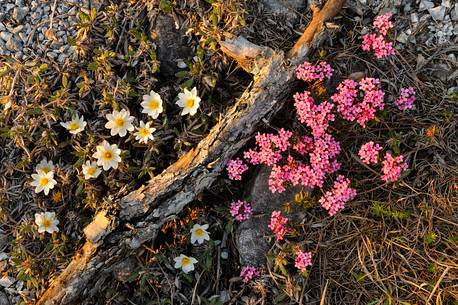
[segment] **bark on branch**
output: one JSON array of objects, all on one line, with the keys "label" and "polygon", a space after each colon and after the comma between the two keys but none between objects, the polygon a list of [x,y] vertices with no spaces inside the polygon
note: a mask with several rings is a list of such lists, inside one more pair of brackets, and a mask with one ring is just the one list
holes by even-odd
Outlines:
[{"label": "bark on branch", "polygon": [[314,14],[309,26],[287,57],[268,48],[255,45],[240,37],[231,37],[220,43],[222,51],[231,56],[245,69],[253,74],[254,80],[221,121],[212,128],[208,136],[193,149],[159,175],[153,178],[148,184],[127,195],[119,201],[119,211],[111,215],[106,212],[99,213],[85,230],[86,242],[67,267],[50,285],[37,304],[87,304],[89,299],[95,295],[115,268],[146,242],[155,238],[162,225],[168,220],[174,217],[201,192],[210,186],[222,171],[227,163],[246,143],[253,135],[261,121],[270,119],[282,106],[282,102],[290,96],[288,85],[294,78],[295,64],[305,60],[316,33],[322,29],[323,22],[336,15],[346,0],[329,0],[321,10],[314,9]]}]

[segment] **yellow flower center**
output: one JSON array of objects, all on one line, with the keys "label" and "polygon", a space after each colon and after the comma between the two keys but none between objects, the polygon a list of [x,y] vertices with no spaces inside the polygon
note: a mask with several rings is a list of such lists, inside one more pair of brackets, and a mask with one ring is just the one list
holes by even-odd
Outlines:
[{"label": "yellow flower center", "polygon": [[115,119],[114,124],[117,126],[115,127],[122,128],[125,124],[125,120],[121,117],[119,117]]},{"label": "yellow flower center", "polygon": [[94,175],[96,170],[95,168],[91,166],[91,168],[90,166],[87,170],[87,174],[90,175]]},{"label": "yellow flower center", "polygon": [[159,108],[159,103],[156,99],[152,99],[149,103],[149,107],[150,109],[155,110]]},{"label": "yellow flower center", "polygon": [[51,171],[51,168],[48,166],[44,166],[40,169],[45,173],[47,173]]},{"label": "yellow flower center", "polygon": [[42,222],[42,226],[45,228],[46,228],[50,227],[52,222],[51,223],[51,219],[47,218],[44,218]]},{"label": "yellow flower center", "polygon": [[195,230],[195,235],[199,237],[202,237],[204,235],[204,231],[200,228],[199,228]]},{"label": "yellow flower center", "polygon": [[44,187],[47,185],[48,185],[49,181],[49,179],[45,177],[42,177],[41,179],[40,177],[39,184]]},{"label": "yellow flower center", "polygon": [[194,105],[194,98],[188,98],[185,103],[185,106],[188,108],[192,108]]},{"label": "yellow flower center", "polygon": [[182,265],[189,265],[190,263],[190,259],[186,257],[185,257],[183,258],[182,259]]},{"label": "yellow flower center", "polygon": [[106,151],[104,154],[104,158],[107,160],[113,159],[112,158],[112,153],[110,151]]},{"label": "yellow flower center", "polygon": [[69,123],[68,128],[71,131],[77,130],[80,127],[78,123],[74,121],[73,121]]},{"label": "yellow flower center", "polygon": [[141,128],[139,129],[139,133],[142,137],[146,137],[150,135],[148,134],[150,134],[148,129],[146,128]]}]

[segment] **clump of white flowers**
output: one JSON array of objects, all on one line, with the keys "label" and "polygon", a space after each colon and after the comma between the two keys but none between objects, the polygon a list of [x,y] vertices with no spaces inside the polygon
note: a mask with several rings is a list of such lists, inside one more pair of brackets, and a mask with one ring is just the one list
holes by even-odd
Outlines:
[{"label": "clump of white flowers", "polygon": [[156,129],[157,128],[150,127],[151,122],[147,122],[146,124],[142,121],[140,121],[140,126],[135,128],[137,128],[137,132],[134,133],[135,137],[135,139],[140,142],[138,143],[142,143],[146,144],[149,140],[153,140],[154,138],[153,133]]},{"label": "clump of white flowers", "polygon": [[205,230],[208,229],[208,224],[201,225],[197,224],[196,224],[192,227],[191,232],[191,243],[196,243],[201,244],[206,240],[210,240],[210,237],[208,231]]},{"label": "clump of white flowers", "polygon": [[96,161],[92,161],[92,162],[88,160],[85,164],[82,165],[82,169],[83,171],[84,177],[86,180],[93,179],[97,178],[100,174],[101,173],[101,169],[97,166],[97,162]]},{"label": "clump of white flowers", "polygon": [[77,115],[73,116],[71,121],[65,122],[61,122],[60,125],[61,125],[65,128],[72,134],[77,134],[83,131],[87,124],[88,123],[84,121],[84,116],[81,116],[81,118],[76,114]]},{"label": "clump of white flowers", "polygon": [[43,159],[38,165],[36,169],[36,174],[32,174],[32,180],[31,185],[35,187],[35,193],[40,193],[42,190],[46,196],[49,194],[50,189],[53,189],[57,182],[54,178],[54,164],[50,161]]},{"label": "clump of white flowers", "polygon": [[184,273],[189,273],[189,272],[194,270],[194,264],[198,263],[196,262],[198,261],[194,258],[190,256],[187,256],[183,254],[179,254],[181,255],[175,258],[174,259],[175,263],[174,267],[178,269],[182,269]]},{"label": "clump of white flowers", "polygon": [[47,232],[51,234],[54,232],[58,232],[59,230],[57,226],[59,224],[59,220],[57,220],[55,212],[44,212],[42,213],[36,213],[35,216],[35,222],[38,227],[38,233],[42,233]]},{"label": "clump of white flowers", "polygon": [[110,129],[111,136],[119,135],[120,137],[124,137],[127,133],[127,131],[133,131],[134,127],[132,123],[135,118],[131,116],[128,110],[123,109],[119,111],[114,110],[111,114],[107,114],[105,118],[109,121],[105,125],[106,128]]},{"label": "clump of white flowers", "polygon": [[149,95],[143,95],[143,103],[142,101],[141,105],[143,108],[142,113],[145,113],[155,119],[159,116],[159,114],[163,112],[163,104],[162,99],[159,94],[155,92],[152,90]]},{"label": "clump of white flowers", "polygon": [[92,156],[97,159],[97,165],[102,166],[105,171],[111,168],[116,169],[118,168],[118,163],[122,161],[120,155],[121,151],[116,144],[109,144],[105,139],[100,146],[99,144],[96,148],[96,152]]},{"label": "clump of white flowers", "polygon": [[181,114],[182,116],[188,114],[192,116],[196,114],[200,104],[201,99],[200,98],[197,94],[197,90],[195,86],[191,91],[190,91],[185,88],[183,92],[178,94],[178,101],[175,103],[179,106],[183,108]]}]

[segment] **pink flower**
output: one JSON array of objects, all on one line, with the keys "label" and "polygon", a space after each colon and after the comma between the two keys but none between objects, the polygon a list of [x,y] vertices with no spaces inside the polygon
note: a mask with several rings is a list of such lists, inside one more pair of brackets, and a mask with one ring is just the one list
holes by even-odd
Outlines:
[{"label": "pink flower", "polygon": [[411,109],[416,99],[415,93],[415,89],[413,87],[409,87],[407,88],[401,88],[401,93],[399,98],[395,101],[395,105],[401,110],[404,110]]},{"label": "pink flower", "polygon": [[310,252],[304,252],[301,250],[297,250],[295,253],[295,267],[301,272],[302,272],[306,271],[306,267],[312,265],[312,259],[311,261],[312,255],[312,253]]},{"label": "pink flower", "polygon": [[244,161],[238,158],[234,160],[230,160],[227,165],[227,168],[229,179],[234,180],[241,180],[241,176],[247,169],[248,171],[248,166],[242,162]]},{"label": "pink flower", "polygon": [[403,171],[407,169],[408,167],[407,163],[404,160],[403,156],[393,157],[388,151],[385,155],[385,158],[382,163],[382,170],[383,174],[381,177],[381,179],[387,182],[393,182],[397,181]]},{"label": "pink flower", "polygon": [[289,229],[285,227],[286,222],[287,224],[288,218],[284,217],[281,216],[281,211],[273,211],[271,216],[271,220],[269,225],[268,226],[273,232],[277,240],[283,240],[284,235],[289,231]]},{"label": "pink flower", "polygon": [[231,214],[235,219],[236,220],[240,222],[244,221],[250,218],[253,212],[251,204],[245,201],[237,200],[239,201],[232,202],[230,206],[230,212]]},{"label": "pink flower", "polygon": [[244,278],[243,279],[244,283],[247,283],[254,278],[260,276],[260,272],[259,271],[256,267],[252,266],[244,266],[241,268],[240,277]]},{"label": "pink flower", "polygon": [[356,190],[349,187],[350,183],[350,180],[341,175],[339,175],[334,183],[334,185],[331,191],[327,191],[319,200],[321,206],[327,210],[330,216],[334,216],[337,212],[345,207],[345,203],[351,200],[353,200],[356,195]]},{"label": "pink flower", "polygon": [[376,164],[378,160],[378,156],[379,152],[382,148],[379,144],[375,144],[372,140],[362,145],[358,153],[359,157],[360,157],[362,162],[369,165],[370,163]]},{"label": "pink flower", "polygon": [[316,105],[313,98],[310,93],[310,92],[306,91],[303,93],[296,93],[294,96],[297,113],[300,122],[305,124],[312,129],[312,133],[315,138],[321,137],[326,131],[329,126],[329,122],[335,119],[334,115],[331,113],[334,107],[332,103],[325,101],[318,105]]},{"label": "pink flower", "polygon": [[[380,79],[370,78],[364,78],[358,83],[353,80],[344,80],[337,86],[337,93],[336,93],[330,97],[337,105],[337,111],[341,114],[344,119],[351,121],[356,121],[363,127],[365,127],[367,122],[373,119],[377,110],[384,110],[384,93],[381,87]],[[358,102],[357,97],[362,95],[364,97]],[[359,86],[359,92],[357,89]]]},{"label": "pink flower", "polygon": [[393,47],[393,43],[386,40],[386,36],[389,29],[393,28],[393,23],[389,20],[393,13],[388,13],[381,16],[377,16],[374,20],[373,26],[375,30],[375,33],[363,35],[362,49],[365,51],[369,51],[373,49],[375,54],[378,59],[391,56],[395,54],[395,50]]},{"label": "pink flower", "polygon": [[395,26],[393,24],[390,20],[393,14],[389,12],[385,14],[374,18],[373,26],[377,31],[378,29],[378,33],[384,36],[386,36],[389,30]]},{"label": "pink flower", "polygon": [[330,65],[323,61],[322,61],[317,64],[313,65],[309,62],[305,62],[299,66],[298,66],[296,70],[296,74],[297,78],[306,81],[320,80],[321,81],[325,79],[325,78],[330,79],[332,76],[333,70]]}]

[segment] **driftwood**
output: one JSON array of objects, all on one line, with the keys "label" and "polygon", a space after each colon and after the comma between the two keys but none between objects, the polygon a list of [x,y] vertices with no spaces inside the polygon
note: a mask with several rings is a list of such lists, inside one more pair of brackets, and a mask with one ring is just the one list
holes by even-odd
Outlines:
[{"label": "driftwood", "polygon": [[254,80],[221,121],[213,127],[208,136],[193,149],[159,175],[155,177],[146,185],[120,199],[118,210],[110,215],[108,211],[100,212],[84,230],[87,240],[64,271],[54,279],[37,304],[89,304],[91,298],[100,291],[105,281],[112,273],[115,268],[133,254],[147,241],[154,240],[163,224],[174,217],[200,193],[211,185],[222,171],[227,163],[250,139],[261,121],[268,121],[282,106],[281,102],[289,96],[288,85],[294,78],[294,71],[298,63],[304,61],[312,44],[317,43],[325,21],[338,14],[345,0],[328,0],[322,9],[313,8],[313,17],[307,29],[287,56],[265,47],[257,46],[240,37],[230,37],[224,41],[220,42],[221,50],[236,60],[244,69],[253,74]]}]

